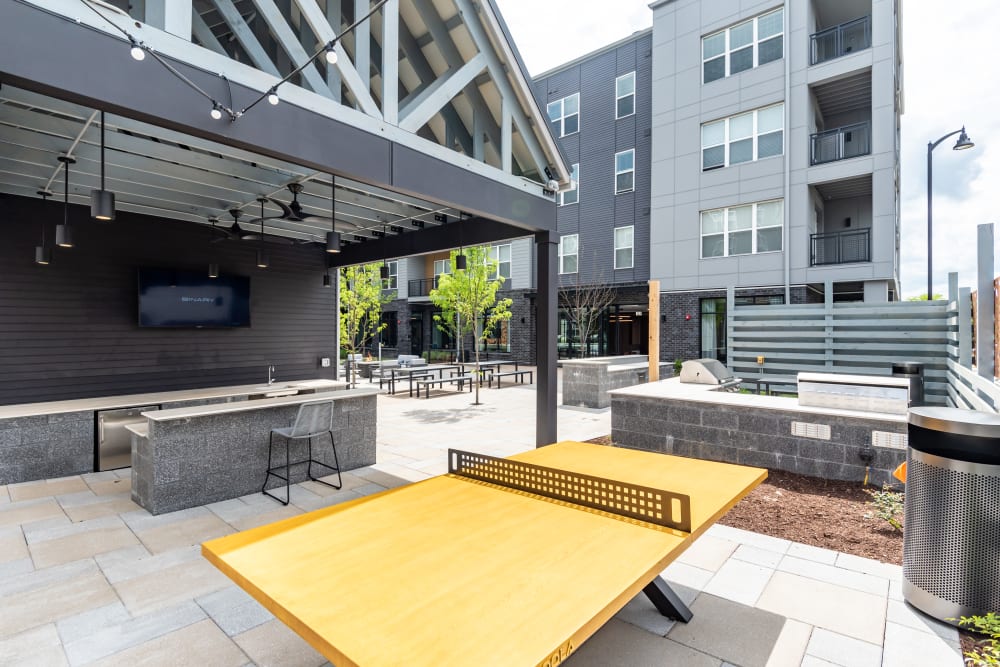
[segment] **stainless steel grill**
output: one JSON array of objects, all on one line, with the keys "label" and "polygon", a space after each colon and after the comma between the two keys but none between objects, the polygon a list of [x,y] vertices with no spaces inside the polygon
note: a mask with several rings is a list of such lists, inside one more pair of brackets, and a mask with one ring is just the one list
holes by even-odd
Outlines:
[{"label": "stainless steel grill", "polygon": [[905,506],[903,589],[904,598],[919,609],[943,621],[964,616],[982,614],[1000,609],[1000,436],[1000,417],[964,410],[922,407],[911,410]]},{"label": "stainless steel grill", "polygon": [[734,376],[728,368],[716,359],[703,358],[683,362],[679,377],[681,383],[694,384],[718,385],[724,388],[737,387],[742,380]]}]

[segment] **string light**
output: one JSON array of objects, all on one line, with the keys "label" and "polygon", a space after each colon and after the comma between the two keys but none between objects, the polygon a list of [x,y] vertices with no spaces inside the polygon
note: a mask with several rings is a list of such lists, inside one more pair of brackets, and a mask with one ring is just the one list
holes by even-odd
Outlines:
[{"label": "string light", "polygon": [[336,40],[333,40],[327,44],[325,48],[325,58],[327,62],[332,65],[336,64],[338,60],[338,56],[336,50]]},{"label": "string light", "polygon": [[129,35],[129,39],[132,45],[130,51],[131,56],[134,60],[139,61],[143,61],[145,57],[145,51],[139,42],[138,42],[133,38]]},{"label": "string light", "polygon": [[280,99],[278,95],[275,88],[272,88],[267,95],[267,101],[273,106],[279,105]]},{"label": "string light", "polygon": [[210,116],[215,120],[219,120],[223,117],[221,105],[216,102],[210,112]]}]

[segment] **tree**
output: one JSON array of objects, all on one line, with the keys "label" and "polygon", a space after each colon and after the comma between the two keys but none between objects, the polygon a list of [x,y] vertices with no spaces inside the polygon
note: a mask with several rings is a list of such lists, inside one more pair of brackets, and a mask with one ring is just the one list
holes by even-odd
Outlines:
[{"label": "tree", "polygon": [[559,289],[559,302],[571,323],[576,327],[581,348],[581,357],[589,356],[589,338],[597,329],[600,319],[607,308],[614,303],[617,295],[614,287],[602,281],[601,276],[593,284],[582,284],[579,272],[576,272],[574,282]]},{"label": "tree", "polygon": [[[395,298],[393,293],[383,291],[380,273],[380,262],[371,264],[350,266],[341,269],[339,282],[340,288],[340,346],[350,355],[358,354],[367,345],[373,341],[375,337],[386,325],[381,319],[381,306]],[[351,374],[350,383],[355,383],[355,366],[349,364]]]},{"label": "tree", "polygon": [[[457,362],[463,360],[462,348],[464,335],[472,332],[472,326],[468,320],[464,320],[458,310],[457,305],[458,291],[451,290],[439,300],[435,303],[441,311],[433,316],[434,321],[438,329],[449,336],[455,342]],[[452,256],[452,266],[454,269],[454,258],[457,254]]]},{"label": "tree", "polygon": [[[927,301],[927,294],[925,293],[915,296],[907,297],[907,301],[915,302],[916,301]],[[943,295],[936,293],[932,295],[932,300],[940,300],[945,299]]]},{"label": "tree", "polygon": [[[512,302],[510,298],[497,299],[497,292],[506,279],[498,274],[498,261],[490,258],[490,250],[488,246],[467,247],[462,253],[466,256],[467,268],[462,270],[456,268],[457,251],[451,252],[452,273],[439,276],[437,287],[429,293],[431,301],[443,311],[450,308],[464,324],[458,326],[470,326],[475,344],[475,363],[478,372],[480,359],[479,355],[481,344],[501,323],[511,317],[510,309]],[[474,381],[476,394],[475,404],[479,405],[479,381]]]}]

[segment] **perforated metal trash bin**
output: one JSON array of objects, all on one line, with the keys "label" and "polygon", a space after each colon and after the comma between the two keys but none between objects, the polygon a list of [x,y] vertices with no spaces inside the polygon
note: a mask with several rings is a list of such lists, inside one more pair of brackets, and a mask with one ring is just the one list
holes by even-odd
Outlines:
[{"label": "perforated metal trash bin", "polygon": [[1000,415],[943,407],[917,407],[909,411],[903,571],[903,596],[909,603],[935,618],[955,624],[948,619],[1000,610]]}]

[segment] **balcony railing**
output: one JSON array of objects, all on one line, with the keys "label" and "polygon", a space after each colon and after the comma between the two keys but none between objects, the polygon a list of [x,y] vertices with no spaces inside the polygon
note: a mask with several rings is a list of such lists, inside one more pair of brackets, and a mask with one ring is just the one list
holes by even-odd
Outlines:
[{"label": "balcony railing", "polygon": [[871,154],[871,131],[869,122],[863,122],[829,130],[811,135],[811,164],[815,165]]},{"label": "balcony railing", "polygon": [[831,265],[871,261],[870,228],[811,235],[811,266]]},{"label": "balcony railing", "polygon": [[869,15],[821,31],[811,35],[811,64],[813,65],[843,56],[851,53],[869,48],[871,44],[871,20]]},{"label": "balcony railing", "polygon": [[416,279],[408,281],[408,297],[428,297],[431,290],[436,289],[438,285],[438,277],[432,278]]}]

